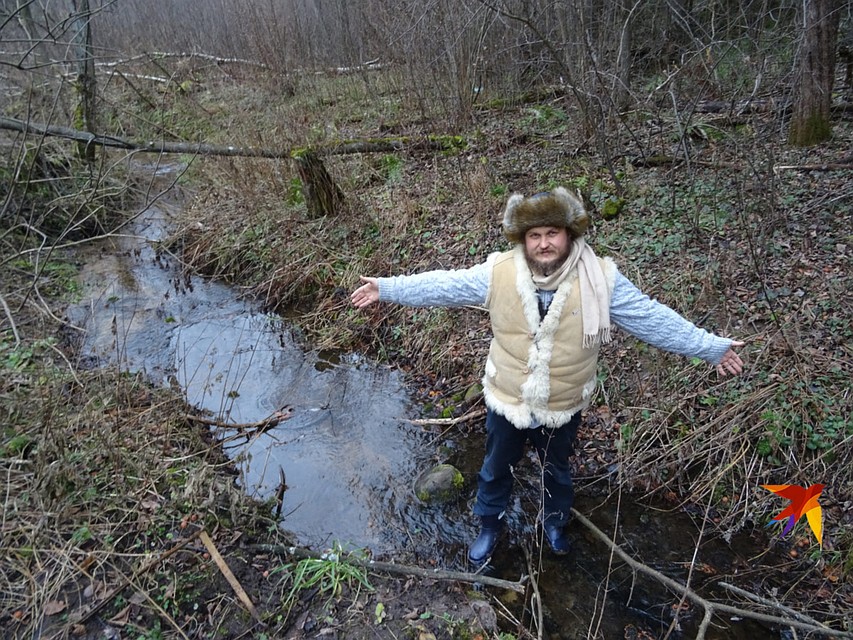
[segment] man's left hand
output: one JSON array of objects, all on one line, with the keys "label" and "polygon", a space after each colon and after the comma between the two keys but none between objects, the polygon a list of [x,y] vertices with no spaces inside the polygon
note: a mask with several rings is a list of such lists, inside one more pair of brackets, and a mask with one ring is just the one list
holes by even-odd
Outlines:
[{"label": "man's left hand", "polygon": [[741,341],[732,341],[729,350],[723,356],[721,360],[716,366],[717,371],[721,376],[725,376],[729,374],[737,375],[743,371],[743,362],[739,355],[732,349],[735,347],[742,347],[745,343]]}]

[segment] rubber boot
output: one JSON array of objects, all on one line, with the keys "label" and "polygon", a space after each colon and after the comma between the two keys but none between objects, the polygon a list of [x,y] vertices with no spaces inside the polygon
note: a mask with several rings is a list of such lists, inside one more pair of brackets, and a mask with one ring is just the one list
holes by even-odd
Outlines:
[{"label": "rubber boot", "polygon": [[481,530],[477,538],[471,546],[468,553],[468,558],[471,563],[478,565],[482,564],[491,557],[503,527],[503,523],[498,514],[490,516],[481,516]]},{"label": "rubber boot", "polygon": [[543,527],[544,531],[544,536],[552,552],[556,555],[566,555],[571,549],[572,543],[565,531],[565,525],[560,525],[546,522]]}]

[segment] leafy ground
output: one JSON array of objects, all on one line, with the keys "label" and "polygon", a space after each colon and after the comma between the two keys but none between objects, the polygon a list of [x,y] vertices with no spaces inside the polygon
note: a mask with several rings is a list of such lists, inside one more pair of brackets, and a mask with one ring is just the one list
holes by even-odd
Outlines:
[{"label": "leafy ground", "polygon": [[[311,347],[367,351],[406,370],[428,416],[454,417],[466,406],[462,395],[477,382],[488,341],[486,318],[477,310],[414,310],[380,306],[358,313],[347,302],[359,274],[385,275],[469,265],[506,246],[499,232],[500,211],[509,194],[565,185],[583,190],[595,212],[591,242],[599,253],[614,256],[623,272],[640,287],[706,328],[746,340],[747,373],[737,380],[720,380],[707,366],[655,351],[622,334],[604,353],[599,394],[583,423],[576,462],[579,476],[589,483],[619,466],[624,489],[687,507],[712,504],[709,516],[721,536],[766,524],[783,506],[758,485],[824,482],[824,546],[820,551],[807,536],[782,541],[806,578],[779,599],[843,629],[853,605],[853,471],[850,382],[853,371],[849,297],[853,187],[848,168],[829,170],[823,164],[842,161],[853,144],[850,122],[837,121],[834,142],[810,150],[785,148],[778,123],[767,114],[736,118],[648,109],[614,121],[603,144],[579,129],[577,113],[558,92],[531,103],[485,105],[447,132],[448,124],[400,101],[379,108],[344,78],[313,92],[307,86],[290,98],[275,94],[276,85],[211,82],[193,94],[163,95],[145,121],[162,120],[183,136],[232,144],[237,137],[273,149],[392,135],[459,134],[466,144],[450,152],[414,151],[330,157],[325,164],[348,198],[338,216],[312,219],[306,214],[299,178],[285,160],[194,158],[186,179],[196,196],[170,246],[194,269],[232,282],[297,324]],[[19,252],[39,239],[4,237],[5,300],[27,300],[14,328],[4,327],[2,346],[3,473],[7,480],[3,523],[1,624],[9,638],[61,632],[79,637],[453,637],[496,636],[492,610],[462,583],[341,572],[340,564],[320,559],[300,565],[251,544],[288,545],[268,506],[251,503],[235,489],[231,467],[172,390],[155,390],[133,375],[83,370],[66,335],[33,299],[53,309],[74,293],[74,253],[53,252],[48,267]],[[265,623],[258,627],[199,535],[204,529]],[[297,575],[324,577],[328,582],[299,584]],[[61,171],[56,162],[42,162],[42,172]],[[133,98],[119,95],[113,99],[129,110]],[[504,632],[526,633],[502,619]],[[105,607],[77,622],[98,601]]]}]

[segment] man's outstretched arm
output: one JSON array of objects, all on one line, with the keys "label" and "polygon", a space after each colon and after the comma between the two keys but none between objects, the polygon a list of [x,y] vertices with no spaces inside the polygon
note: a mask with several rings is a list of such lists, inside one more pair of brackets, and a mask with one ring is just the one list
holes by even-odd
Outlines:
[{"label": "man's outstretched arm", "polygon": [[669,307],[650,298],[618,272],[611,304],[611,318],[616,325],[638,338],[656,347],[682,355],[699,357],[713,365],[721,376],[743,372],[743,361],[733,348],[743,346],[743,342],[721,337],[697,327]]},{"label": "man's outstretched arm", "polygon": [[410,275],[376,278],[360,276],[361,284],[351,295],[352,304],[359,308],[366,307],[378,301],[388,302],[417,307],[442,307],[475,306],[484,304],[488,292],[490,267],[487,262],[466,269],[452,270],[436,270]]}]

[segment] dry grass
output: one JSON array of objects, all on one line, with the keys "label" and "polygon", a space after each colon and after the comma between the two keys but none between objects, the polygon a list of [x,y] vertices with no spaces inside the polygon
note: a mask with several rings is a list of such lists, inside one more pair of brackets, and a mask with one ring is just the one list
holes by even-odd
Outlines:
[{"label": "dry grass", "polygon": [[175,617],[193,597],[185,571],[194,571],[194,579],[211,572],[211,567],[198,563],[202,554],[190,546],[185,557],[161,564],[155,573],[138,571],[199,526],[211,531],[239,523],[246,527],[262,516],[258,508],[236,488],[229,470],[232,464],[223,457],[207,433],[190,426],[181,418],[186,410],[182,400],[170,391],[153,391],[140,377],[106,372],[78,374],[76,381],[46,354],[39,354],[30,364],[5,377],[2,392],[5,432],[1,465],[6,487],[0,544],[0,610],[5,612],[4,626],[17,638],[58,632],[127,579],[131,589],[120,593],[105,611],[106,618],[116,616],[111,626],[144,629],[153,620]]}]

